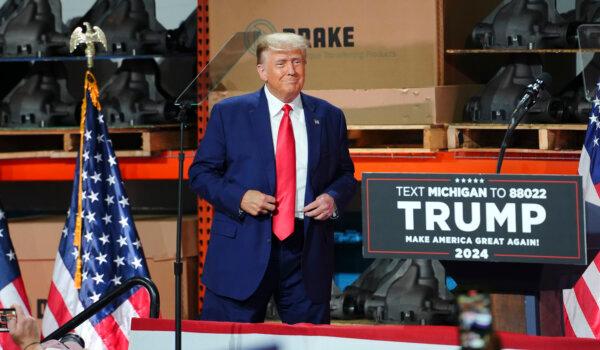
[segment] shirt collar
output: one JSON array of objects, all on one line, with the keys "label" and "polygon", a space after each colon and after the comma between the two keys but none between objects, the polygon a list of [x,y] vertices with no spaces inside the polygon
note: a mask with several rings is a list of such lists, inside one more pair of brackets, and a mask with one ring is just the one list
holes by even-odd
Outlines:
[{"label": "shirt collar", "polygon": [[[280,100],[272,94],[269,90],[265,84],[264,88],[265,94],[268,104],[270,117],[275,117],[282,109],[285,103]],[[300,93],[294,100],[288,103],[292,108],[293,111],[299,111],[303,109]],[[300,115],[295,113],[290,114],[293,115]]]}]

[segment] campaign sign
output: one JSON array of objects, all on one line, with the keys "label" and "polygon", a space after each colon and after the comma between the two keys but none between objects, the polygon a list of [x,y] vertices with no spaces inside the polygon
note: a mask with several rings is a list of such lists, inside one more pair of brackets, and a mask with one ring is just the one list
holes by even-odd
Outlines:
[{"label": "campaign sign", "polygon": [[580,176],[517,175],[363,173],[362,184],[363,214],[363,256],[369,257],[416,258],[451,260],[490,261],[569,264],[587,264],[584,213]]}]

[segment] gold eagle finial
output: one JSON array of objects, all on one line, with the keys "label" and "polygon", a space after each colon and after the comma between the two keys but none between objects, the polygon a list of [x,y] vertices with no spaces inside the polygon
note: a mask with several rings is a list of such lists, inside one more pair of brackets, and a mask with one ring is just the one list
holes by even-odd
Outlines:
[{"label": "gold eagle finial", "polygon": [[70,40],[70,50],[71,54],[81,43],[86,45],[85,51],[85,55],[87,58],[88,69],[93,67],[93,58],[96,54],[94,43],[97,42],[103,45],[105,50],[107,50],[107,42],[106,37],[103,31],[97,26],[92,27],[87,21],[82,24],[86,27],[86,31],[84,34],[82,27],[77,27],[71,35]]}]

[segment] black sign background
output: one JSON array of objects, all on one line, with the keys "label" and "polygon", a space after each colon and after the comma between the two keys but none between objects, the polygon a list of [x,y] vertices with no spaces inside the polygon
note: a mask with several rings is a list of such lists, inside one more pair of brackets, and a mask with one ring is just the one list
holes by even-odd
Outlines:
[{"label": "black sign background", "polygon": [[[580,176],[524,175],[363,173],[362,183],[363,213],[363,256],[369,257],[422,258],[431,259],[573,264],[587,264],[586,251],[584,210]],[[516,224],[516,232],[507,232],[507,221],[500,226],[496,221],[491,233],[486,230],[486,203],[493,203],[501,212],[508,203],[514,203],[514,215],[510,215]],[[471,209],[472,203],[480,203],[480,225],[470,232],[460,230],[454,220],[455,203],[462,203],[463,209],[462,221],[469,224],[473,219]],[[445,221],[450,230],[442,230],[439,224],[433,225],[433,229],[426,230],[426,222],[432,223],[432,218],[426,218],[425,206],[448,206],[450,217]],[[532,205],[545,211],[546,217],[543,222],[531,226],[531,233],[523,232],[523,219],[521,209],[523,204]],[[407,214],[410,210],[413,215],[413,229],[407,229]],[[406,211],[406,201],[414,208]],[[439,215],[440,210],[428,211]],[[537,211],[530,216],[537,216]]]}]

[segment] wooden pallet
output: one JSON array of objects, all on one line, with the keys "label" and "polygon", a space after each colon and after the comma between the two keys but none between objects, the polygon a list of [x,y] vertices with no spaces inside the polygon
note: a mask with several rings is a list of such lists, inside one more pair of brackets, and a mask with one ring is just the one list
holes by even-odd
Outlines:
[{"label": "wooden pallet", "polygon": [[[587,125],[583,124],[522,124],[517,127],[513,134],[509,148],[549,151],[580,151],[584,140]],[[507,129],[507,124],[450,124],[447,129],[448,137],[448,149],[476,149],[499,148],[501,144]]]},{"label": "wooden pallet", "polygon": [[[29,158],[67,158],[74,157],[79,148],[80,137],[78,128],[58,128],[20,129],[2,128],[0,132],[0,159]],[[124,128],[110,128],[109,132],[117,157],[147,157],[158,151],[179,149],[179,125],[164,125],[162,126],[155,126]],[[184,148],[194,148],[196,141],[192,129],[186,130],[184,141]]]},{"label": "wooden pallet", "polygon": [[443,125],[348,125],[348,137],[350,145],[350,149],[353,154],[357,154],[362,153],[366,154],[392,151],[396,152],[433,152],[447,147],[446,138],[446,131]]}]

